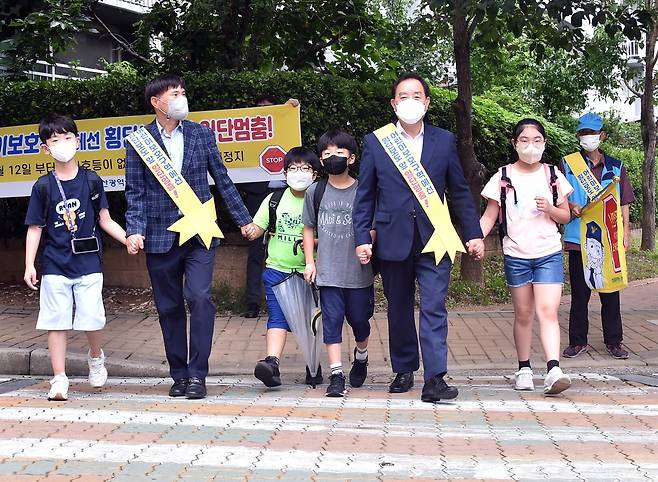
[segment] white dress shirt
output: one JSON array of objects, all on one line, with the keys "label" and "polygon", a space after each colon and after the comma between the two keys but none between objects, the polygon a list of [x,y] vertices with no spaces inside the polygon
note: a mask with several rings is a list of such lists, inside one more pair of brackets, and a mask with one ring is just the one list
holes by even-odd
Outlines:
[{"label": "white dress shirt", "polygon": [[396,124],[397,131],[400,132],[406,143],[411,150],[415,157],[420,161],[423,146],[424,130],[424,121],[419,134],[415,137],[411,136],[404,130],[399,121]]},{"label": "white dress shirt", "polygon": [[161,135],[165,149],[168,153],[173,165],[176,169],[178,173],[181,173],[184,153],[184,139],[182,121],[180,121],[176,128],[172,131],[171,136],[167,134],[165,129],[161,126],[156,119],[156,124]]}]

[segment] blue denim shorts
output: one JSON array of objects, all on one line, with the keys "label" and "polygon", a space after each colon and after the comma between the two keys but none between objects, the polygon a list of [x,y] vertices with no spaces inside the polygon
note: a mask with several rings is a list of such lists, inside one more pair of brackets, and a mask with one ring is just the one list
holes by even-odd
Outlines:
[{"label": "blue denim shorts", "polygon": [[268,309],[268,314],[267,329],[276,328],[284,329],[290,331],[288,323],[276,297],[273,290],[273,285],[277,284],[289,276],[289,273],[282,272],[271,268],[266,268],[263,273],[262,278],[265,289],[266,297],[266,302]]},{"label": "blue denim shorts", "polygon": [[562,251],[538,258],[530,259],[519,258],[506,255],[504,257],[504,266],[507,283],[509,288],[514,288],[523,286],[529,283],[538,284],[563,284],[564,280],[564,272]]}]

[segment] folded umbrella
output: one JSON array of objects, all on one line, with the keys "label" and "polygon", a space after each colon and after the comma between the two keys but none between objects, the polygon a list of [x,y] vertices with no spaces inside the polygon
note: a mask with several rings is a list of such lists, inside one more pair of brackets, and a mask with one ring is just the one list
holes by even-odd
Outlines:
[{"label": "folded umbrella", "polygon": [[321,323],[321,315],[317,290],[306,282],[301,273],[294,272],[272,287],[275,295],[291,330],[295,335],[310,372],[313,377],[317,376],[323,342]]}]

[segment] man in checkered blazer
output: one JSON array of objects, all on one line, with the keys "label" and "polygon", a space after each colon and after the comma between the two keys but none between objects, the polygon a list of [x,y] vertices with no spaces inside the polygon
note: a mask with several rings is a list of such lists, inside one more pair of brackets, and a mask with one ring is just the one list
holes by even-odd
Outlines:
[{"label": "man in checkered blazer", "polygon": [[[131,145],[126,142],[126,197],[127,201],[126,226],[128,251],[132,254],[144,249],[171,374],[174,382],[168,394],[173,397],[202,398],[206,395],[205,381],[213,337],[215,310],[211,297],[211,288],[215,251],[220,239],[213,239],[209,250],[195,237],[179,246],[178,234],[166,229],[181,217],[180,211]],[[211,198],[207,174],[211,175],[235,223],[240,226],[243,235],[248,236],[253,229],[252,220],[222,162],[213,132],[205,126],[185,120],[188,110],[184,79],[175,75],[165,75],[151,81],[145,88],[146,102],[154,108],[156,119],[145,127],[169,156],[172,163],[194,191],[202,203]],[[190,311],[190,333],[188,350],[186,300]]]}]

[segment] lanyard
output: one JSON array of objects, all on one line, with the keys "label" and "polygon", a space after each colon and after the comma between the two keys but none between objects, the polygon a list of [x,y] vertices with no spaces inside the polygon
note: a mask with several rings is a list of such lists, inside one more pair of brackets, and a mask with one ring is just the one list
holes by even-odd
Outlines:
[{"label": "lanyard", "polygon": [[67,199],[61,183],[54,169],[52,172],[57,184],[61,196],[63,200],[64,207],[65,213],[66,211],[65,223],[73,239],[75,239],[75,234],[74,234],[77,230],[77,226],[73,222],[72,213],[69,208]]}]

